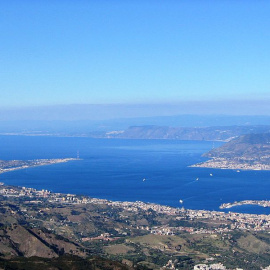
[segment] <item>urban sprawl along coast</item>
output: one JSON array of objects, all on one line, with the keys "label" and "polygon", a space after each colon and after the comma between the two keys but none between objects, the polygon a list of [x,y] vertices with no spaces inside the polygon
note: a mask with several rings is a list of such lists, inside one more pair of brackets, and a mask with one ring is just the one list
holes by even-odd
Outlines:
[{"label": "urban sprawl along coast", "polygon": [[[30,243],[34,243],[42,236],[45,250],[51,246],[54,253],[55,245],[59,245],[59,239],[64,241],[63,247],[59,248],[57,252],[63,248],[65,252],[82,256],[94,254],[129,264],[152,262],[147,269],[194,269],[198,270],[225,269],[252,269],[245,267],[251,263],[254,269],[268,269],[270,262],[264,255],[260,255],[258,260],[258,249],[267,251],[270,228],[270,215],[263,215],[216,211],[185,209],[138,201],[132,202],[113,201],[86,196],[71,194],[55,193],[48,190],[38,190],[33,188],[12,186],[0,182],[0,212],[2,227],[0,241],[14,241],[18,243],[30,235],[37,237]],[[58,163],[76,159],[55,159],[53,160],[16,161],[3,162],[2,173],[11,170]],[[219,209],[227,209],[231,207],[248,204],[269,207],[270,201],[247,200],[243,201],[222,204]],[[15,255],[18,244],[13,248],[13,242],[9,246],[5,244],[4,248],[5,256]],[[18,230],[22,236],[22,240],[18,239]],[[44,253],[39,253],[39,256],[49,256]],[[48,244],[55,238],[54,245]]]},{"label": "urban sprawl along coast", "polygon": [[[190,265],[197,270],[202,269],[206,270],[217,269],[236,269],[226,267],[220,253],[208,246],[206,250],[191,252],[192,243],[187,249],[185,241],[202,241],[218,242],[222,240],[229,243],[235,243],[235,233],[254,235],[258,233],[266,234],[270,232],[270,215],[247,214],[228,212],[185,209],[138,201],[134,202],[124,202],[93,198],[71,194],[55,193],[45,190],[37,190],[33,188],[10,186],[0,182],[0,205],[1,211],[9,219],[17,219],[19,223],[11,225],[11,236],[19,224],[29,224],[25,228],[33,234],[41,229],[40,233],[49,232],[56,234],[58,238],[73,242],[83,250],[87,247],[98,246],[107,252],[114,254],[119,249],[120,254],[122,249],[132,250],[136,246],[143,256],[145,248],[154,253],[150,257],[161,252],[168,260],[157,262],[162,268],[155,267],[150,269],[192,269],[190,268],[177,268],[177,260],[172,260],[170,255],[179,256],[192,253],[197,264],[189,261]],[[151,245],[147,244],[142,250],[143,241],[150,241]],[[145,218],[149,221],[154,217],[152,224],[146,223]],[[231,257],[235,256],[237,249],[232,251]],[[263,205],[270,204],[270,201],[262,201]],[[80,253],[77,249],[72,252]],[[180,240],[182,244],[176,244]],[[209,253],[206,258],[205,252]],[[112,257],[118,260],[119,257]],[[136,240],[136,236],[141,240]],[[155,223],[160,220],[159,224]],[[136,259],[138,255],[134,255]]]},{"label": "urban sprawl along coast", "polygon": [[243,201],[236,201],[232,203],[225,203],[223,204],[218,208],[223,209],[228,209],[236,206],[247,205],[256,205],[264,207],[270,207],[270,201],[264,200],[245,200]]},{"label": "urban sprawl along coast", "polygon": [[253,160],[248,161],[246,160],[237,159],[217,158],[212,158],[210,160],[190,166],[191,167],[207,168],[220,169],[224,169],[243,170],[270,170],[270,164],[268,164],[257,162],[253,162]]},{"label": "urban sprawl along coast", "polygon": [[[202,233],[211,234],[228,232],[235,229],[259,231],[270,230],[270,215],[263,215],[239,213],[231,212],[227,213],[219,211],[195,210],[181,208],[177,208],[150,203],[140,202],[142,201],[130,202],[111,201],[103,199],[93,198],[85,196],[79,196],[72,194],[53,193],[47,190],[37,190],[33,188],[7,186],[1,183],[0,190],[0,195],[8,197],[26,198],[31,203],[41,203],[44,201],[58,205],[71,205],[82,204],[105,205],[113,207],[121,208],[126,211],[136,213],[140,211],[155,211],[156,213],[171,216],[175,216],[176,220],[186,219],[193,220],[205,220],[209,219],[218,223],[223,226],[219,226],[213,230],[209,230],[200,228],[184,227],[174,227],[166,225],[154,227],[144,226],[140,226],[140,229],[146,230],[154,234],[167,235],[172,235],[180,231],[185,231],[191,234]],[[246,204],[255,204],[254,201],[245,201],[237,203],[237,205]],[[256,204],[270,205],[270,201],[256,201]],[[232,204],[223,204],[220,208],[228,208]]]}]

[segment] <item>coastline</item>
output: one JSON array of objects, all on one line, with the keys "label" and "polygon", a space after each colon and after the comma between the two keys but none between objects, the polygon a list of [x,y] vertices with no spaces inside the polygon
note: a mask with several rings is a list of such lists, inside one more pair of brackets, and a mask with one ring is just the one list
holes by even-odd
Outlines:
[{"label": "coastline", "polygon": [[43,159],[27,160],[25,161],[19,160],[1,161],[0,166],[0,174],[1,174],[12,171],[17,170],[25,169],[35,167],[50,165],[61,163],[65,163],[71,161],[78,160],[80,159],[74,158],[64,158],[60,159]]},{"label": "coastline", "polygon": [[263,170],[268,171],[270,170],[270,166],[269,164],[265,164],[259,163],[251,164],[246,162],[242,162],[238,160],[232,159],[218,158],[214,158],[207,161],[199,163],[190,166],[188,167],[204,168],[221,169],[240,170]]},{"label": "coastline", "polygon": [[[139,263],[155,256],[163,256],[165,260],[155,262],[154,266],[148,269],[165,269],[166,262],[170,262],[176,258],[190,256],[199,270],[202,265],[197,263],[219,262],[222,255],[228,255],[228,250],[232,250],[224,264],[236,255],[231,248],[237,239],[258,240],[263,236],[268,237],[270,230],[270,215],[247,214],[230,212],[184,209],[171,207],[152,203],[120,201],[115,201],[93,198],[88,196],[59,193],[54,193],[47,190],[37,190],[33,188],[10,186],[0,183],[0,199],[2,208],[1,217],[7,224],[1,232],[5,239],[15,239],[24,252],[25,239],[31,244],[30,248],[39,248],[39,256],[48,255],[48,248],[54,247],[53,251],[59,255],[59,250],[76,255],[85,256],[85,251],[95,255],[117,256],[121,255],[120,260],[128,260],[139,257]],[[226,243],[225,249],[220,250],[213,247],[215,243]],[[197,244],[203,243],[206,247],[202,252],[196,249]],[[214,269],[228,269],[219,263]],[[185,266],[179,268],[171,267],[166,269],[192,269]],[[269,245],[266,239],[264,246]],[[7,240],[4,247],[9,246]],[[44,251],[42,244],[46,246]],[[131,249],[134,245],[137,249]],[[244,255],[249,258],[250,254]],[[258,234],[258,239],[254,237]],[[90,248],[94,246],[94,250]]]},{"label": "coastline", "polygon": [[[177,220],[182,220],[187,218],[190,220],[215,220],[224,224],[224,227],[220,227],[209,231],[205,229],[193,229],[181,227],[170,227],[170,231],[173,233],[183,230],[189,232],[190,234],[205,233],[219,233],[228,232],[239,228],[242,230],[248,230],[251,228],[255,231],[259,231],[270,230],[270,215],[231,212],[227,213],[222,211],[198,210],[173,207],[154,203],[150,203],[139,201],[132,202],[128,201],[110,201],[112,200],[93,198],[88,196],[71,194],[55,193],[48,190],[37,190],[33,188],[6,185],[1,182],[0,185],[0,199],[1,196],[13,199],[19,198],[24,201],[24,204],[34,204],[39,205],[46,202],[56,205],[68,206],[83,205],[105,205],[114,209],[118,209],[120,208],[125,211],[136,214],[142,211],[148,212],[150,211],[154,211],[158,214],[174,217]],[[223,208],[228,208],[229,206],[246,202],[254,202],[270,206],[270,201],[254,201],[248,200],[246,201],[224,204],[223,203]],[[157,230],[163,231],[168,225],[160,226],[150,233],[156,234]]]},{"label": "coastline", "polygon": [[232,203],[224,203],[218,208],[223,209],[228,209],[236,206],[249,205],[257,205],[263,207],[270,207],[270,201],[264,200],[246,200],[242,201],[236,201]]}]

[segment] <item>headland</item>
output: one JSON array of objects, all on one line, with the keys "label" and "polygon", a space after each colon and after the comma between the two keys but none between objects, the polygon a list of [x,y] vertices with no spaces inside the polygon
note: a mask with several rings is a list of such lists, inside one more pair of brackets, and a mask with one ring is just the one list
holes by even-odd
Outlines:
[{"label": "headland", "polygon": [[190,166],[193,167],[224,169],[249,170],[270,170],[270,133],[264,133],[262,134],[249,134],[238,137],[221,146],[222,147],[215,148],[208,152],[202,155],[205,157],[210,158],[210,160]]},{"label": "headland", "polygon": [[270,207],[270,201],[266,200],[244,200],[242,201],[236,201],[232,203],[225,203],[223,204],[218,208],[223,209],[228,209],[236,206],[249,205],[256,205],[264,207]]}]

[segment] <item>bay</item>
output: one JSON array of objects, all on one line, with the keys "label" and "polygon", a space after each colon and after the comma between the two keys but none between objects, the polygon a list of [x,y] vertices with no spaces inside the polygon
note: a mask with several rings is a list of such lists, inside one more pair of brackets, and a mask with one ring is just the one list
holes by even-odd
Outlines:
[{"label": "bay", "polygon": [[[140,201],[157,203],[177,207],[182,207],[194,209],[219,210],[219,206],[223,203],[245,200],[269,200],[270,180],[270,171],[244,171],[209,169],[188,167],[191,165],[206,159],[200,156],[209,150],[222,144],[222,142],[197,141],[157,140],[133,140],[111,139],[97,139],[77,137],[19,136],[0,136],[0,159],[8,160],[17,159],[23,160],[47,158],[59,158],[76,157],[78,151],[81,159],[65,163],[24,169],[1,174],[0,181],[10,185],[24,186],[39,189],[46,189],[57,192],[88,195],[92,197],[123,201]],[[244,206],[225,210],[250,213],[270,214],[270,209],[256,206]]]}]

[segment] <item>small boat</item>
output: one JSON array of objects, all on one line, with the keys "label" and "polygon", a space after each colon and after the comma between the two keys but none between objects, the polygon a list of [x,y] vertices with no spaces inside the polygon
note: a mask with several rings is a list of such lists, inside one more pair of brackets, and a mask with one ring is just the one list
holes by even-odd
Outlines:
[{"label": "small boat", "polygon": [[182,205],[183,201],[184,200],[179,200],[179,204],[180,202]]},{"label": "small boat", "polygon": [[196,178],[196,181],[200,180],[198,179],[200,178]]},{"label": "small boat", "polygon": [[210,172],[210,176],[213,176],[212,172],[211,174]]},{"label": "small boat", "polygon": [[143,178],[143,181],[146,181],[146,178]]},{"label": "small boat", "polygon": [[235,171],[239,173],[241,171],[239,170]]}]

